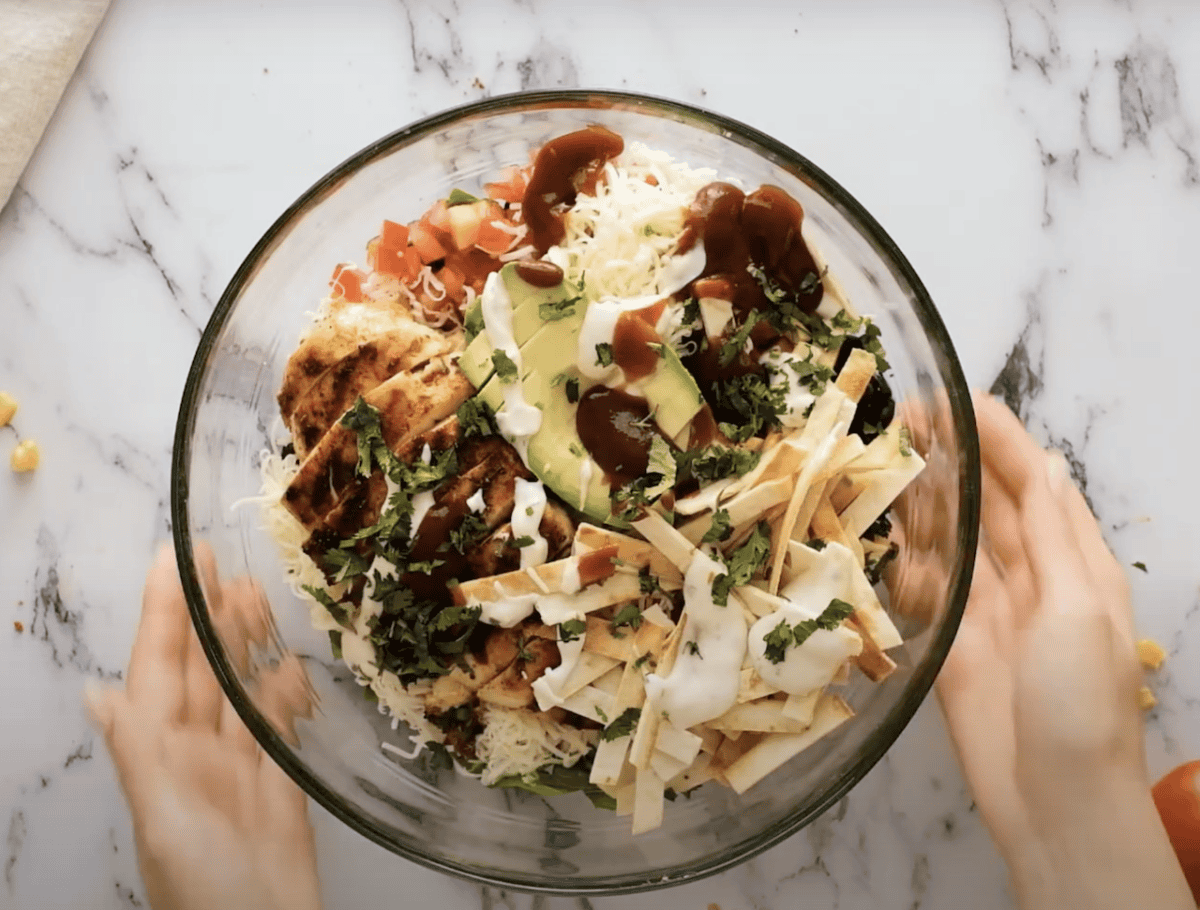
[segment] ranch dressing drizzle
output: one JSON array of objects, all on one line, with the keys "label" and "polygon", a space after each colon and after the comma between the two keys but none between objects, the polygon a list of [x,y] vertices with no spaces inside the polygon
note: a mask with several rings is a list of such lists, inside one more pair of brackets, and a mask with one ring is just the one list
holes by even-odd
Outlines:
[{"label": "ranch dressing drizzle", "polygon": [[527,481],[521,478],[515,478],[514,502],[511,520],[513,538],[532,537],[532,543],[520,548],[520,565],[522,569],[540,565],[545,562],[548,554],[548,543],[540,534],[539,530],[547,502],[544,486],[539,480]]},{"label": "ranch dressing drizzle", "polygon": [[851,567],[855,564],[853,554],[841,544],[830,542],[821,552],[811,551],[810,561],[780,593],[787,604],[759,620],[751,627],[748,638],[748,649],[752,664],[762,680],[790,694],[803,695],[827,685],[846,660],[861,650],[861,641],[855,633],[842,627],[832,630],[817,629],[800,645],[788,645],[780,662],[773,662],[765,656],[767,637],[783,620],[792,626],[801,621],[818,618],[834,598],[850,602],[852,595]]},{"label": "ranch dressing drizzle", "polygon": [[513,328],[512,301],[498,272],[493,272],[487,278],[481,300],[481,309],[485,327],[494,349],[502,351],[516,366],[516,377],[502,385],[505,405],[496,414],[497,426],[503,436],[515,447],[528,468],[528,439],[541,428],[542,412],[525,400],[521,378],[524,373],[520,349],[515,340]]},{"label": "ranch dressing drizzle", "polygon": [[687,617],[683,640],[673,668],[665,679],[653,674],[646,677],[647,698],[676,728],[685,729],[722,715],[736,703],[742,663],[746,650],[746,628],[740,605],[732,594],[727,606],[718,606],[713,600],[712,585],[716,576],[725,572],[725,566],[699,550],[692,558],[684,577],[684,613]]}]

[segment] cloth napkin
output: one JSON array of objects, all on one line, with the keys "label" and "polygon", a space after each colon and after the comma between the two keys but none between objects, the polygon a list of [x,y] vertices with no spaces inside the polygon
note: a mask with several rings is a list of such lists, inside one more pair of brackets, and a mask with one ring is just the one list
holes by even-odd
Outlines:
[{"label": "cloth napkin", "polygon": [[4,205],[33,153],[78,63],[108,7],[110,0],[0,0],[0,208]]}]

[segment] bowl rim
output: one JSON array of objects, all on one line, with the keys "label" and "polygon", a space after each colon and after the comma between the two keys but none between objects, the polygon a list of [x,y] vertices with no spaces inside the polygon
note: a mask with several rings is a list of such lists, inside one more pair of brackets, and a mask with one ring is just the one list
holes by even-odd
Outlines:
[{"label": "bowl rim", "polygon": [[[733,868],[786,839],[824,813],[861,780],[895,742],[925,698],[954,640],[965,606],[974,566],[980,509],[980,455],[970,391],[946,327],[914,268],[878,222],[852,195],[814,163],[785,144],[740,121],[688,103],[649,94],[603,89],[572,89],[508,93],[446,109],[397,129],[351,155],[310,186],[273,222],[235,271],[208,320],[188,372],[175,429],[170,482],[170,509],[174,547],[185,597],[200,643],[226,696],[263,749],[310,797],[353,830],[393,852],[424,867],[483,884],[535,894],[585,896],[632,894],[693,881]],[[490,873],[479,867],[421,853],[394,838],[386,827],[359,812],[299,761],[246,695],[209,620],[199,574],[193,559],[188,507],[190,454],[200,390],[219,336],[243,290],[273,246],[295,220],[361,168],[456,121],[485,115],[562,108],[620,108],[670,119],[713,131],[769,157],[836,205],[909,286],[923,327],[945,360],[946,394],[954,425],[971,428],[959,441],[958,482],[960,492],[958,538],[962,544],[954,577],[950,579],[946,614],[922,663],[916,666],[902,696],[864,743],[863,750],[806,810],[795,812],[720,854],[616,881],[593,876],[552,884],[524,873]]]}]

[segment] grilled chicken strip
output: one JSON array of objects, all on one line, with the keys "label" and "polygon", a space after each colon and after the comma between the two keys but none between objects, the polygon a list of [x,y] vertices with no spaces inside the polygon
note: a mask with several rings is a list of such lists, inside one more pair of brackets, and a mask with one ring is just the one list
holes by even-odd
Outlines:
[{"label": "grilled chicken strip", "polygon": [[[493,533],[468,555],[468,561],[477,578],[514,571],[520,567],[520,550],[512,545],[513,537],[511,523],[506,523],[495,529]],[[548,560],[560,559],[569,552],[575,532],[574,524],[565,510],[554,502],[548,502],[538,531],[548,544]]]},{"label": "grilled chicken strip", "polygon": [[[394,451],[401,449],[414,437],[429,430],[456,411],[460,404],[474,393],[474,388],[457,367],[438,359],[430,362],[416,370],[399,373],[363,396],[365,402],[380,411],[382,434],[387,445]],[[286,491],[283,500],[288,508],[311,532],[355,482],[358,457],[356,433],[338,423],[331,428],[310,453]]]},{"label": "grilled chicken strip", "polygon": [[350,355],[361,345],[387,338],[389,334],[416,323],[404,304],[372,301],[352,303],[342,300],[330,300],[323,314],[303,337],[286,364],[282,384],[277,397],[283,419],[288,424],[300,399],[325,372]]},{"label": "grilled chicken strip", "polygon": [[298,455],[303,459],[326,432],[357,399],[398,373],[415,370],[432,359],[463,348],[461,332],[445,333],[410,320],[399,324],[383,338],[365,342],[324,372],[300,397],[288,423]]}]

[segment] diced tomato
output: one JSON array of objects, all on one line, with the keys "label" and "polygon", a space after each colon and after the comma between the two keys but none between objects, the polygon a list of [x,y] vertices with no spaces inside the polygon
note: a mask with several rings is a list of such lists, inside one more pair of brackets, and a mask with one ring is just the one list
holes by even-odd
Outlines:
[{"label": "diced tomato", "polygon": [[403,251],[398,251],[390,247],[380,244],[377,254],[376,271],[381,273],[395,276],[406,281],[411,280],[420,268],[419,260],[415,270],[412,269],[405,255],[407,248]]},{"label": "diced tomato", "polygon": [[382,224],[380,239],[381,244],[399,252],[404,250],[409,241],[409,227],[385,219]]},{"label": "diced tomato", "polygon": [[404,274],[407,276],[406,280],[410,281],[416,278],[423,266],[420,256],[416,248],[412,246],[408,246],[404,251],[403,255],[405,266]]},{"label": "diced tomato", "polygon": [[652,186],[658,186],[658,182],[657,178],[653,175],[647,175],[644,182]]},{"label": "diced tomato", "polygon": [[417,221],[410,226],[409,237],[413,247],[417,252],[422,263],[426,264],[444,258],[450,250],[444,245],[431,226],[422,221]]},{"label": "diced tomato", "polygon": [[366,278],[365,273],[358,269],[352,267],[345,262],[335,267],[330,283],[334,297],[339,297],[351,303],[358,303],[363,301],[362,285]]},{"label": "diced tomato", "polygon": [[450,266],[446,266],[436,273],[437,277],[442,283],[445,289],[447,299],[458,302],[463,299],[464,280],[462,274]]},{"label": "diced tomato", "polygon": [[523,199],[527,181],[525,170],[515,167],[510,167],[504,173],[501,181],[486,184],[484,188],[491,199],[512,203],[520,203]]},{"label": "diced tomato", "polygon": [[440,231],[448,233],[451,229],[450,210],[444,199],[439,199],[420,220]]},{"label": "diced tomato", "polygon": [[477,293],[481,293],[487,277],[490,273],[499,270],[502,264],[493,256],[476,248],[471,250],[453,252],[446,257],[446,267],[452,268],[463,276],[465,284],[471,286]]},{"label": "diced tomato", "polygon": [[502,229],[499,225],[507,222],[500,218],[493,218],[480,223],[478,236],[475,243],[477,247],[492,255],[499,255],[509,250],[513,244],[514,235]]}]

